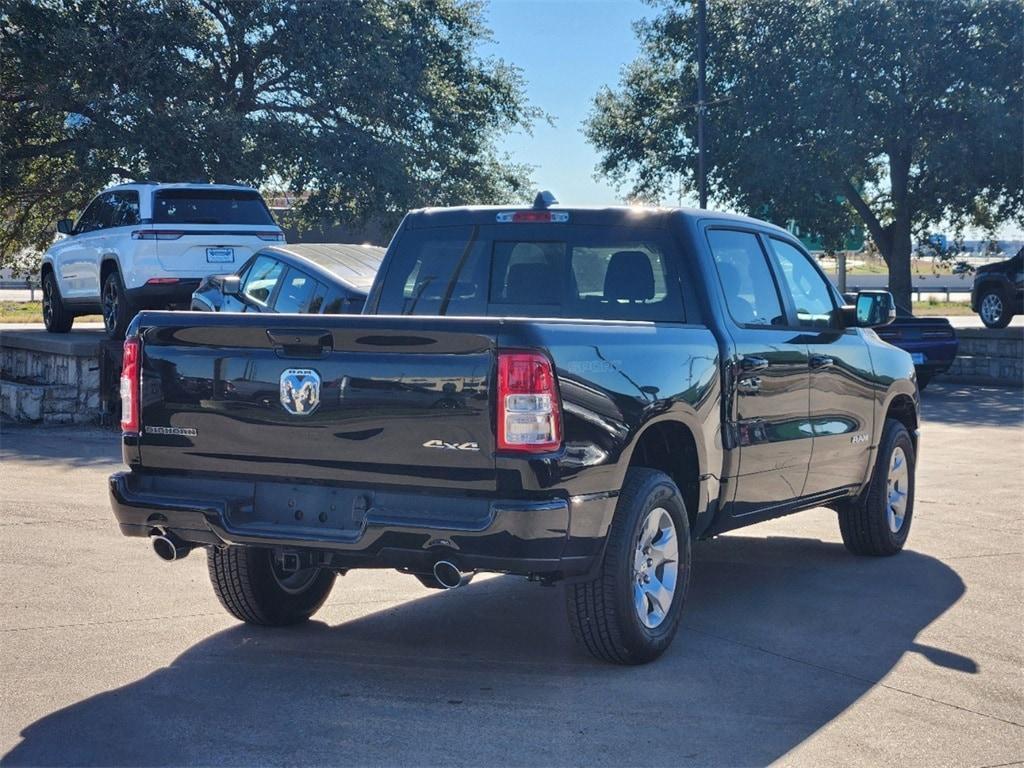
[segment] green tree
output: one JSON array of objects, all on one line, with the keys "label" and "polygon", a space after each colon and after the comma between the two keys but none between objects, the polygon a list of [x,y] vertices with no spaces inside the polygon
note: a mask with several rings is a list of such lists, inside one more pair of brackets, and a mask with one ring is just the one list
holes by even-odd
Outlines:
[{"label": "green tree", "polygon": [[[990,228],[1006,219],[1024,220],[1024,186],[1022,54],[1024,50],[1024,5],[1014,0],[708,0],[708,128],[709,189],[716,201],[780,223],[795,220],[836,247],[857,216],[889,265],[891,289],[901,307],[910,305],[912,242],[939,221]],[[641,56],[627,68],[618,89],[599,92],[585,132],[603,155],[598,170],[639,197],[662,197],[680,179],[693,186],[695,169],[696,19],[691,2],[662,2],[658,16],[636,26],[643,44]]]},{"label": "green tree", "polygon": [[25,246],[45,247],[52,237],[54,219],[80,207],[102,187],[117,179],[203,180],[242,182],[303,193],[300,220],[351,223],[367,217],[394,218],[413,206],[489,201],[524,196],[528,170],[497,155],[494,139],[514,127],[528,128],[539,113],[527,103],[519,71],[500,60],[478,56],[475,49],[486,36],[478,3],[464,0],[71,0],[0,0],[0,265]]}]

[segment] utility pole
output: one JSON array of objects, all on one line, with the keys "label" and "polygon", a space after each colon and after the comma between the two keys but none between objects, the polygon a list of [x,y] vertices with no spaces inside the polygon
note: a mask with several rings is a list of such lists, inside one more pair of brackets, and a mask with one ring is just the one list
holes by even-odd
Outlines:
[{"label": "utility pole", "polygon": [[697,0],[698,50],[697,116],[698,172],[699,207],[706,210],[707,204],[706,170],[704,129],[706,61],[707,36],[706,21],[706,0]]}]

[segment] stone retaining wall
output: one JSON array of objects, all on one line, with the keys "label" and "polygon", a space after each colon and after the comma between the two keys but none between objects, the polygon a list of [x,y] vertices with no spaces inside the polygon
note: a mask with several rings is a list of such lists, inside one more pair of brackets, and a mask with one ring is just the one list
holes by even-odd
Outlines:
[{"label": "stone retaining wall", "polygon": [[98,423],[101,414],[99,339],[96,334],[74,333],[48,336],[38,331],[5,331],[0,334],[0,414],[17,421],[51,424]]},{"label": "stone retaining wall", "polygon": [[963,383],[989,384],[1020,387],[1024,385],[1024,328],[1013,327],[999,330],[989,329],[957,329],[959,344],[958,354],[951,368],[939,380]]}]

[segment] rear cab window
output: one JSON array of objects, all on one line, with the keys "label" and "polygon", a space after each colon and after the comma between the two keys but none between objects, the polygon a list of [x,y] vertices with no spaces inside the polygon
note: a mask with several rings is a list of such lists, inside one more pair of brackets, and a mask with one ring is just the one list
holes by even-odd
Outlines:
[{"label": "rear cab window", "polygon": [[684,322],[684,316],[678,278],[673,262],[674,242],[666,230],[657,228],[584,226],[558,223],[434,227],[405,230],[394,245],[375,311],[381,314],[504,316]]},{"label": "rear cab window", "polygon": [[204,224],[275,225],[273,218],[259,193],[253,190],[189,189],[160,189],[155,192],[153,207],[153,222],[163,224]]}]

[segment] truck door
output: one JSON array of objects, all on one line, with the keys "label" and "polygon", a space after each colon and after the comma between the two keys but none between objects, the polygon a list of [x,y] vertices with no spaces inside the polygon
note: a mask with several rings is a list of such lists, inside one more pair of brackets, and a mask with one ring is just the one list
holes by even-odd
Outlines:
[{"label": "truck door", "polygon": [[827,280],[808,255],[794,243],[777,237],[767,237],[767,241],[789,311],[803,332],[809,353],[810,382],[809,409],[814,438],[812,454],[804,494],[809,495],[860,485],[864,480],[871,454],[874,412],[873,370],[867,346],[859,330],[843,328],[839,320],[835,294]]},{"label": "truck door", "polygon": [[733,517],[756,515],[772,516],[803,493],[812,447],[812,434],[808,409],[808,348],[801,332],[791,327],[780,293],[757,232],[715,227],[706,231],[724,300],[725,320],[734,343],[734,357],[724,363],[730,366],[731,393],[727,394],[727,428],[739,453],[739,465],[730,479],[735,489],[729,513]]}]

